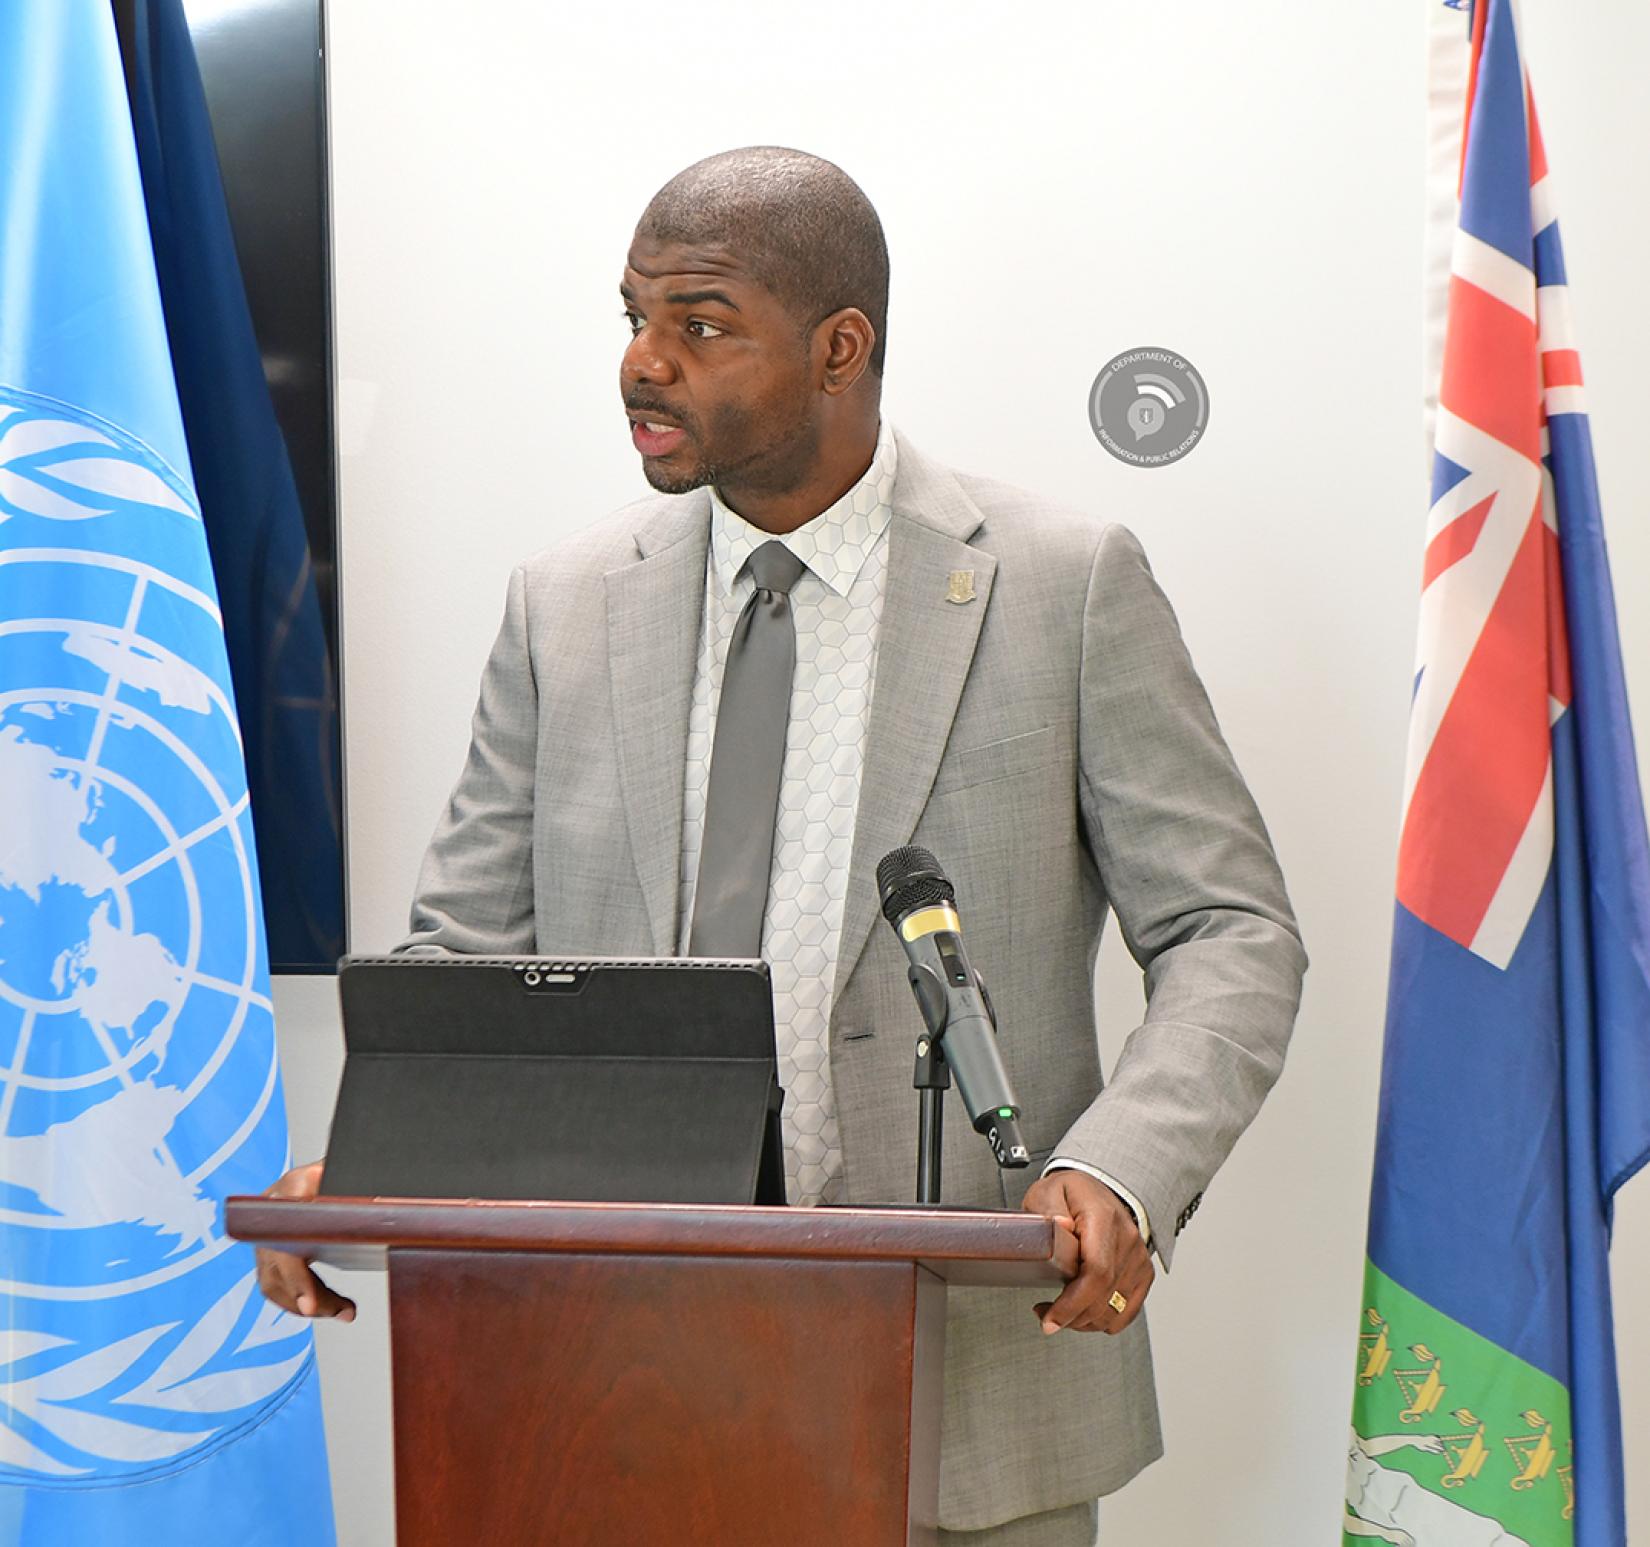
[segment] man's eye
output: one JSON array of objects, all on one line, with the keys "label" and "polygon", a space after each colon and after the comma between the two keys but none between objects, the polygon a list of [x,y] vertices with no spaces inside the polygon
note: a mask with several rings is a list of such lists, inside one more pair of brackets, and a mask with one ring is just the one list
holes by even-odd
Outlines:
[{"label": "man's eye", "polygon": [[641,328],[643,319],[635,312],[627,310],[621,314],[628,326],[629,331],[633,337]]},{"label": "man's eye", "polygon": [[690,319],[686,325],[688,330],[697,337],[707,339],[723,336],[723,330],[701,319]]}]

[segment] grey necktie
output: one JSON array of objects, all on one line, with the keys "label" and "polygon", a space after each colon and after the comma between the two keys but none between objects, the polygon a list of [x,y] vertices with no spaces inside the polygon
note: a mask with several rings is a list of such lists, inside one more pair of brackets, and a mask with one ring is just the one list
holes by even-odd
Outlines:
[{"label": "grey necktie", "polygon": [[796,636],[788,594],[806,566],[780,542],[771,540],[757,548],[746,562],[757,587],[735,624],[724,670],[714,736],[688,952],[694,956],[757,957],[760,952],[785,751]]}]

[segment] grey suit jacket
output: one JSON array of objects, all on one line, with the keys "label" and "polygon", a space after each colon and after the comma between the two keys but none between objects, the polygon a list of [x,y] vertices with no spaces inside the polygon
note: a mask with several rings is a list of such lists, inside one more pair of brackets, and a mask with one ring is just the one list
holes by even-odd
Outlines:
[{"label": "grey suit jacket", "polygon": [[[1057,1152],[1101,1167],[1144,1203],[1163,1265],[1204,1189],[1279,1073],[1306,962],[1268,838],[1138,543],[1128,531],[931,462],[900,436],[881,638],[830,1026],[830,1061],[850,1201],[903,1201],[913,1194],[916,1111],[909,1079],[916,1020],[898,940],[876,920],[875,862],[908,841],[931,848],[955,880],[972,959],[988,977],[1036,1163]],[[675,954],[686,734],[705,585],[709,498],[701,492],[641,500],[517,568],[480,693],[468,761],[423,863],[407,946],[468,953]],[[1108,1493],[1162,1452],[1145,1319],[1120,1336],[1040,1333],[1026,1293],[976,1290],[951,1293],[941,1472],[941,1525],[969,1530]],[[1149,1005],[1103,1089],[1094,1023],[1093,967],[1108,906],[1145,975]],[[964,1122],[945,1126],[946,1201],[1013,1207],[1037,1171],[1002,1174]],[[973,571],[974,600],[948,601],[952,572]]]}]

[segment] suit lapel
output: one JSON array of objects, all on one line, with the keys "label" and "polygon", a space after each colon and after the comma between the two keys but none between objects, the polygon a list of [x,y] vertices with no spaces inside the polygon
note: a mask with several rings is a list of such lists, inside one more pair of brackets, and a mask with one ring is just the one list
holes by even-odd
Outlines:
[{"label": "suit lapel", "polygon": [[657,955],[675,955],[678,935],[679,878],[686,741],[702,619],[708,539],[708,496],[701,491],[671,504],[637,531],[636,540],[641,560],[606,574],[610,682],[621,788],[629,838],[646,904]]},{"label": "suit lapel", "polygon": [[[948,470],[925,460],[896,432],[898,450],[886,589],[881,619],[875,681],[834,989],[834,1002],[840,1002],[879,909],[875,883],[876,864],[885,853],[908,842],[926,803],[951,728],[989,604],[996,559],[966,542],[981,523],[981,514]],[[972,572],[972,600],[952,601],[953,589],[952,576],[959,572]]]}]

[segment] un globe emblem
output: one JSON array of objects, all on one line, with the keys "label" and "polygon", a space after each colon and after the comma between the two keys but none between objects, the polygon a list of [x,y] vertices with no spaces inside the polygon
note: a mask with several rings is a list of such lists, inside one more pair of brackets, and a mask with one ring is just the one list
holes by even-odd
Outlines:
[{"label": "un globe emblem", "polygon": [[282,1396],[311,1356],[308,1332],[255,1295],[249,1252],[223,1234],[223,1197],[264,1188],[287,1159],[244,766],[204,534],[188,482],[114,427],[14,392],[0,391],[0,1228],[6,1244],[0,1268],[12,1322],[0,1345],[0,1476],[110,1476],[188,1459]]}]

